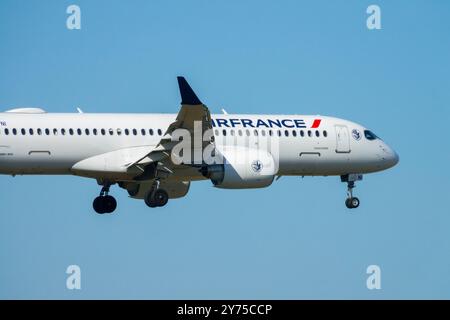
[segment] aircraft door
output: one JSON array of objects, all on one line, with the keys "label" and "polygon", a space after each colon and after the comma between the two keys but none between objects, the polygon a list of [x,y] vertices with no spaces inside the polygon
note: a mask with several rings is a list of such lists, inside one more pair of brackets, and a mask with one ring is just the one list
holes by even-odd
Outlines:
[{"label": "aircraft door", "polygon": [[337,125],[335,126],[336,136],[336,153],[349,153],[350,151],[350,143],[349,134],[347,126],[343,125]]}]

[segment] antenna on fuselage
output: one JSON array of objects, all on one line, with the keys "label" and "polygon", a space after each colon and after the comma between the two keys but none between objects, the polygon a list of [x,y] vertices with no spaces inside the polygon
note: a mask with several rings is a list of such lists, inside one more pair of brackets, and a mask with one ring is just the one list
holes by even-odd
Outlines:
[{"label": "antenna on fuselage", "polygon": [[82,114],[84,112],[80,109],[82,108],[77,107],[76,110],[77,108],[78,113]]},{"label": "antenna on fuselage", "polygon": [[228,113],[223,107],[221,110],[224,115],[228,115]]}]

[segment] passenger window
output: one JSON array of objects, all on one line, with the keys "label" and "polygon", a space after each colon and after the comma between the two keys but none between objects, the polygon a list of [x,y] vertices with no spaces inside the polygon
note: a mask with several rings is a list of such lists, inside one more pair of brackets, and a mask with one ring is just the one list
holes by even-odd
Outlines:
[{"label": "passenger window", "polygon": [[124,132],[127,137],[129,134],[129,129],[125,129]]},{"label": "passenger window", "polygon": [[119,135],[119,137],[122,133],[122,130],[120,128],[116,128],[118,129],[115,131],[117,131],[117,135]]},{"label": "passenger window", "polygon": [[45,130],[45,134],[48,135],[50,135],[50,131],[47,127]]},{"label": "passenger window", "polygon": [[82,134],[82,130],[78,128],[77,130],[77,134],[80,135]]},{"label": "passenger window", "polygon": [[53,134],[56,135],[58,135],[58,129],[54,128],[53,130]]},{"label": "passenger window", "polygon": [[281,130],[277,130],[278,136],[281,137],[282,133],[281,134]]},{"label": "passenger window", "polygon": [[9,135],[9,130],[7,127],[5,130],[5,134],[8,135]]},{"label": "passenger window", "polygon": [[258,132],[255,128],[254,133],[255,134],[253,135],[258,136]]},{"label": "passenger window", "polygon": [[108,130],[110,135],[112,136],[114,134],[114,130],[111,128]]},{"label": "passenger window", "polygon": [[234,136],[234,132],[235,133],[233,129],[230,131],[231,136]]},{"label": "passenger window", "polygon": [[40,135],[42,135],[42,131],[39,127],[37,130],[37,134]]},{"label": "passenger window", "polygon": [[162,134],[162,130],[160,129],[158,129],[158,135],[161,136]]},{"label": "passenger window", "polygon": [[[69,130],[69,134],[72,135],[74,134],[74,131],[71,127]],[[40,134],[39,131],[41,129],[38,129],[38,134]]]},{"label": "passenger window", "polygon": [[24,135],[26,134],[26,131],[23,127],[21,130],[21,134]]},{"label": "passenger window", "polygon": [[149,133],[152,137],[154,133],[153,129],[149,129]]},{"label": "passenger window", "polygon": [[320,135],[320,133],[317,129],[315,132],[316,137],[319,137]]},{"label": "passenger window", "polygon": [[302,130],[300,130],[300,136],[303,137],[304,137],[304,131]]},{"label": "passenger window", "polygon": [[224,128],[222,132],[224,137],[225,135],[226,137],[226,130]]},{"label": "passenger window", "polygon": [[34,135],[34,131],[31,127],[29,130],[29,134],[32,135]]},{"label": "passenger window", "polygon": [[141,129],[141,133],[144,137],[146,134],[146,130],[145,129]]},{"label": "passenger window", "polygon": [[96,136],[98,132],[99,131],[95,128],[94,130],[93,128],[93,134]]},{"label": "passenger window", "polygon": [[242,131],[240,128],[238,131],[239,136],[242,136]]},{"label": "passenger window", "polygon": [[215,133],[215,135],[218,136],[219,134],[219,132],[216,128]]},{"label": "passenger window", "polygon": [[64,128],[62,128],[61,131],[61,135],[65,135],[66,132]]},{"label": "passenger window", "polygon": [[269,136],[272,136],[273,134],[272,130],[269,130]]},{"label": "passenger window", "polygon": [[325,129],[323,132],[323,136],[326,137],[327,137],[327,132]]},{"label": "passenger window", "polygon": [[294,138],[295,137],[297,136],[297,132],[294,130],[292,130],[292,134]]},{"label": "passenger window", "polygon": [[263,135],[261,136],[266,136],[266,134],[265,130],[262,130],[261,134]]},{"label": "passenger window", "polygon": [[88,130],[86,127],[85,132],[85,134],[88,135],[90,134],[89,128]]},{"label": "passenger window", "polygon": [[289,135],[289,131],[287,130],[285,130],[285,136],[288,137]]},{"label": "passenger window", "polygon": [[106,130],[105,129],[101,129],[101,134],[104,135],[106,134]]},{"label": "passenger window", "polygon": [[137,133],[137,130],[136,129],[132,129],[133,136],[134,134],[136,137]]},{"label": "passenger window", "polygon": [[249,136],[250,136],[250,131],[248,130],[246,130],[246,135]]},{"label": "passenger window", "polygon": [[312,135],[312,134],[311,130],[308,130],[308,136],[311,137]]}]

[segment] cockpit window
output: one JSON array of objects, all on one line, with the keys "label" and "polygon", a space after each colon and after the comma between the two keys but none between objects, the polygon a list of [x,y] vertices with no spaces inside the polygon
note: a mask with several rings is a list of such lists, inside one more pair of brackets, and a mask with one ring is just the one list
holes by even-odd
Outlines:
[{"label": "cockpit window", "polygon": [[379,138],[374,134],[374,133],[369,130],[364,130],[364,134],[366,138],[366,139],[371,140],[375,140]]}]

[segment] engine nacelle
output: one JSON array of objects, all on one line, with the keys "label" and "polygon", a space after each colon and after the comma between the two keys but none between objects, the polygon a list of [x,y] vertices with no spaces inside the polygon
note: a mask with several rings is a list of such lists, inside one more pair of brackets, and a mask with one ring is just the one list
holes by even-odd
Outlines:
[{"label": "engine nacelle", "polygon": [[223,164],[215,164],[204,167],[201,171],[203,175],[211,180],[215,187],[230,189],[257,188],[262,188],[271,185],[275,176],[278,171],[278,166],[269,152],[250,148],[234,146],[227,146],[218,151],[223,155]]}]

